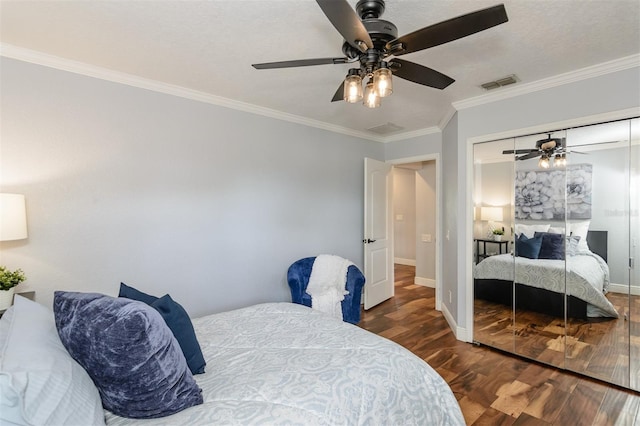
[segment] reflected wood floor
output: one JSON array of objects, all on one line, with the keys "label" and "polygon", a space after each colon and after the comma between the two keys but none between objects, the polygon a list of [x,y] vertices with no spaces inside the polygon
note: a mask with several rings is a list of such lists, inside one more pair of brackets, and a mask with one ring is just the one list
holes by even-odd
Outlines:
[{"label": "reflected wood floor", "polygon": [[[565,328],[564,319],[530,311],[515,310],[515,323],[512,323],[513,313],[511,307],[483,300],[476,299],[474,305],[475,318],[474,339],[482,343],[509,351],[514,351],[528,358],[582,372],[594,377],[623,386],[629,387],[629,350],[635,355],[635,374],[631,377],[633,386],[637,386],[638,366],[638,343],[629,339],[629,327],[638,330],[638,322],[630,320],[638,317],[639,312],[635,306],[639,305],[640,297],[609,293],[607,297],[620,314],[620,318],[594,318],[582,319],[570,318]],[[628,315],[631,307],[633,315]]]},{"label": "reflected wood floor", "polygon": [[415,267],[395,265],[395,296],[370,310],[364,311],[359,326],[387,338],[407,348],[430,364],[449,384],[459,402],[468,425],[631,425],[640,424],[640,394],[614,387],[567,372],[532,362],[485,347],[458,341],[441,313],[435,310],[435,294],[433,289],[414,285]]}]

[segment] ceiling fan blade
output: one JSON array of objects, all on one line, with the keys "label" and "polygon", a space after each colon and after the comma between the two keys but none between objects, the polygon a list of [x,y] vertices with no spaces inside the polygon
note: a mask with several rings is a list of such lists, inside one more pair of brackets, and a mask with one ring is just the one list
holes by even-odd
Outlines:
[{"label": "ceiling fan blade", "polygon": [[336,29],[350,45],[363,52],[373,47],[373,43],[364,25],[354,10],[346,0],[316,0],[321,9]]},{"label": "ceiling fan blade", "polygon": [[396,58],[395,58],[388,62],[388,64],[395,76],[423,85],[439,89],[444,89],[455,81],[454,79],[430,68],[408,61]]},{"label": "ceiling fan blade", "polygon": [[501,153],[504,154],[517,154],[517,155],[530,153],[539,151],[536,149],[518,149],[516,150],[505,150]]},{"label": "ceiling fan blade", "polygon": [[298,67],[319,65],[332,64],[343,64],[348,62],[348,58],[320,58],[312,59],[296,60],[275,62],[255,64],[252,64],[253,67],[257,69],[272,69],[281,68]]},{"label": "ceiling fan blade", "polygon": [[395,39],[387,43],[387,49],[392,50],[394,55],[402,55],[433,47],[465,37],[509,21],[503,4],[501,4],[450,19],[421,29]]},{"label": "ceiling fan blade", "polygon": [[342,101],[344,98],[344,81],[343,81],[335,93],[331,101],[331,102]]},{"label": "ceiling fan blade", "polygon": [[524,155],[520,157],[516,157],[516,160],[525,160],[537,157],[543,154],[537,151],[536,152],[532,152],[528,154]]},{"label": "ceiling fan blade", "polygon": [[607,144],[622,142],[627,142],[625,141],[603,141],[605,142],[601,142],[582,144],[574,145],[570,145],[569,148],[577,147],[590,146],[600,145]]}]

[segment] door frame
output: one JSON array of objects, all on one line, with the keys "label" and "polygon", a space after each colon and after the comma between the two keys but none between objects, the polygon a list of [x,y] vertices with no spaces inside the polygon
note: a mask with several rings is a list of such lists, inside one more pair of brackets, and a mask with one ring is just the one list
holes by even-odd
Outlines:
[{"label": "door frame", "polygon": [[[390,160],[385,161],[390,164],[395,165],[425,161],[434,161],[436,172],[436,195],[435,218],[435,242],[436,244],[435,251],[435,308],[438,312],[442,310],[442,267],[441,256],[443,244],[442,241],[441,218],[442,207],[441,204],[442,182],[440,153],[427,154]],[[391,233],[392,244],[395,244],[395,237],[392,226]]]}]

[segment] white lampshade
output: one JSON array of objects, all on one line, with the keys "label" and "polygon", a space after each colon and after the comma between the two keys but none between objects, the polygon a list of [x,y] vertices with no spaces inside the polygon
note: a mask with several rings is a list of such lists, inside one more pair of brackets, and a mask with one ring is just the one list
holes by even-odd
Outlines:
[{"label": "white lampshade", "polygon": [[502,222],[503,220],[503,209],[500,207],[481,207],[481,213],[480,211],[481,220],[485,221]]},{"label": "white lampshade", "polygon": [[26,214],[25,199],[24,195],[18,194],[1,193],[0,196],[0,241],[7,241],[24,239],[28,237],[27,231]]}]

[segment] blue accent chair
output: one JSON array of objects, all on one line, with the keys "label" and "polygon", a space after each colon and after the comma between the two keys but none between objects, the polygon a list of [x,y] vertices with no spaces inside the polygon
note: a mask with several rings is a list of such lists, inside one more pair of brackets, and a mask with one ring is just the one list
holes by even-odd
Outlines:
[{"label": "blue accent chair", "polygon": [[[356,324],[360,321],[361,305],[361,297],[362,289],[365,283],[365,277],[356,265],[350,265],[347,271],[346,290],[349,292],[341,303],[342,305],[343,321]],[[316,257],[306,257],[295,262],[288,268],[287,278],[291,293],[293,303],[300,304],[311,307],[311,296],[306,291],[313,264]]]}]

